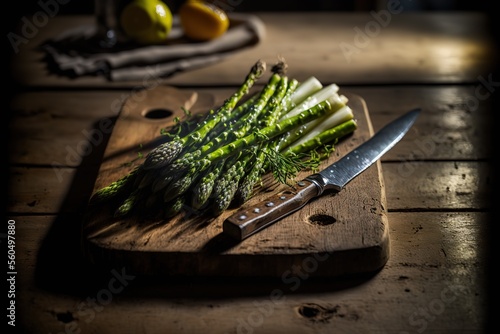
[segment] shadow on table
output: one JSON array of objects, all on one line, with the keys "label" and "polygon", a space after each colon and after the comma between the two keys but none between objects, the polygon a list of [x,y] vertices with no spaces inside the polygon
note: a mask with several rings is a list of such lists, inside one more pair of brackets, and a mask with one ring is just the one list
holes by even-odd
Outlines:
[{"label": "shadow on table", "polygon": [[[99,167],[99,163],[103,156],[109,138],[109,134],[103,134],[103,141],[98,145],[93,145],[89,155],[84,156],[74,176],[58,214],[43,241],[38,251],[35,272],[35,284],[42,289],[58,293],[86,295],[98,286],[103,277],[104,273],[97,271],[84,260],[81,251],[81,228],[82,218],[86,205],[83,201],[90,196]],[[99,122],[95,122],[92,130],[98,130]],[[117,120],[112,118],[113,122]]]}]

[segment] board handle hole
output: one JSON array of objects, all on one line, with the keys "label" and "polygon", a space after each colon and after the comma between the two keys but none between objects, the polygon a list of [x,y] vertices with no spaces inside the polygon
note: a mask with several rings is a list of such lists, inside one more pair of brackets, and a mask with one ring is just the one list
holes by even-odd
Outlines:
[{"label": "board handle hole", "polygon": [[333,217],[329,215],[321,214],[316,214],[308,217],[309,224],[310,223],[316,225],[325,226],[333,224],[337,221],[336,218]]},{"label": "board handle hole", "polygon": [[153,109],[150,109],[145,111],[143,114],[144,117],[150,119],[162,119],[167,118],[173,115],[174,113],[170,110],[162,108],[157,108]]}]

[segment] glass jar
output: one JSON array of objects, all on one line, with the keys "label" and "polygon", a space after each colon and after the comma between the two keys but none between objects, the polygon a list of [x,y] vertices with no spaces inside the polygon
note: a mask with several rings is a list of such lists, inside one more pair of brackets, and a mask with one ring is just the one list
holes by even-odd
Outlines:
[{"label": "glass jar", "polygon": [[95,5],[94,9],[97,28],[97,34],[99,41],[99,46],[103,48],[111,48],[116,46],[117,44],[127,42],[127,38],[121,29],[119,20],[120,14],[125,5],[132,0],[95,0]]}]

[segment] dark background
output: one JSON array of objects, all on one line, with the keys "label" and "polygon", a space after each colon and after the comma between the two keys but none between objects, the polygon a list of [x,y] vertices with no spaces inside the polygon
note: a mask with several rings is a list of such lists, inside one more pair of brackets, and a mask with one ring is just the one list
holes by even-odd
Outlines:
[{"label": "dark background", "polygon": [[[270,11],[274,12],[285,11],[365,11],[378,10],[387,8],[387,2],[392,1],[400,2],[405,11],[477,11],[486,12],[492,19],[492,32],[498,15],[495,9],[495,1],[472,0],[291,0],[283,1],[261,0],[207,0],[207,2],[215,4],[234,12]],[[4,36],[11,32],[19,32],[19,26],[22,19],[32,20],[34,14],[43,10],[43,6],[57,6],[57,15],[93,15],[96,1],[130,1],[128,0],[15,0],[7,2],[8,6],[4,6],[3,17]],[[174,14],[185,0],[163,0],[169,7]],[[6,36],[4,40],[7,44],[7,53],[8,57],[14,56],[9,40]],[[8,84],[12,84],[16,81],[11,80],[9,70],[6,76]]]},{"label": "dark background", "polygon": [[[226,6],[235,12],[294,11],[364,11],[379,10],[387,7],[385,0],[295,0],[281,1],[259,0],[208,0],[208,2],[218,4],[222,7]],[[33,14],[41,10],[41,4],[57,3],[60,7],[56,15],[90,15],[94,13],[94,0],[13,0],[5,3],[3,12],[4,42],[6,46],[8,59],[14,55],[12,48],[6,36],[10,32],[17,32],[19,23],[24,16],[31,20]],[[491,36],[496,40],[496,45],[500,46],[500,38],[498,26],[498,12],[495,8],[495,1],[472,0],[399,0],[405,11],[479,11],[487,13],[491,20]],[[491,313],[487,315],[488,324],[495,323],[496,314],[493,313],[498,287],[494,266],[498,261],[494,256],[493,245],[495,245],[500,215],[494,210],[492,220],[489,246],[491,257],[489,262],[491,270],[489,277],[491,292],[491,305],[489,309]],[[10,108],[10,100],[14,93],[27,89],[16,85],[16,81],[11,77],[10,70],[7,66],[7,73],[4,77],[8,81],[4,85],[7,94],[6,105],[3,114],[8,119],[2,123],[7,127],[11,113]],[[184,1],[174,0],[164,0],[174,14]],[[496,89],[493,100],[495,112],[500,112],[499,89]],[[494,82],[500,82],[498,63],[492,78]],[[492,153],[494,157],[498,147],[491,142]],[[491,187],[499,185],[499,178],[495,176]],[[497,207],[497,201],[492,200],[491,208]],[[496,161],[494,170],[499,170],[500,165]],[[6,182],[3,189],[7,189]],[[8,138],[3,142],[8,143]]]},{"label": "dark background", "polygon": [[[480,11],[488,13],[495,21],[497,15],[494,9],[495,1],[472,0],[291,0],[283,1],[261,0],[207,0],[207,2],[219,5],[221,8],[236,12],[269,11],[275,12],[284,11],[365,11],[378,10],[387,8],[387,2],[392,1],[399,2],[406,11]],[[8,6],[4,6],[3,17],[4,37],[10,32],[19,32],[18,26],[24,16],[31,20],[34,14],[43,10],[43,6],[57,6],[57,15],[93,15],[96,1],[130,1],[128,0],[15,0],[7,2]],[[174,14],[185,0],[163,0],[169,7]],[[7,51],[12,54],[12,48],[8,44]],[[3,42],[10,43],[6,37]]]},{"label": "dark background", "polygon": [[[270,11],[274,12],[285,11],[366,11],[387,9],[387,2],[393,1],[401,4],[405,11],[479,11],[486,12],[496,20],[495,1],[472,0],[291,0],[283,1],[261,0],[207,0],[207,2],[215,4],[224,9],[235,12]],[[15,0],[8,2],[8,6],[4,6],[3,17],[4,36],[7,36],[8,32],[16,32],[22,18],[32,19],[34,14],[43,10],[43,6],[57,6],[57,15],[93,15],[96,1],[102,2],[107,1],[130,1],[128,0]],[[174,14],[185,0],[163,0],[169,7]],[[9,46],[7,52],[13,52]],[[6,37],[5,42],[10,43]]]},{"label": "dark background", "polygon": [[[326,10],[353,11],[374,10],[384,5],[386,0],[289,0],[285,1],[255,0],[207,0],[207,2],[218,4],[222,7],[227,6],[234,8],[237,11],[321,11]],[[453,0],[398,0],[406,10],[485,10],[489,8],[489,1]],[[95,0],[18,0],[15,6],[24,13],[33,13],[40,10],[40,2],[44,3],[57,2],[60,6],[60,14],[89,14],[93,13]],[[185,1],[183,0],[164,0],[173,12]],[[10,7],[13,2],[9,2]]]}]

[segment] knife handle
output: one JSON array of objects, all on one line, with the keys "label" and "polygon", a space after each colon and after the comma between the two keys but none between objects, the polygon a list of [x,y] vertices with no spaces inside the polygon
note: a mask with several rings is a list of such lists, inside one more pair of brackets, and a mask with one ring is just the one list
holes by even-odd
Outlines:
[{"label": "knife handle", "polygon": [[286,190],[270,197],[265,200],[245,209],[239,210],[227,218],[223,223],[223,232],[235,239],[242,240],[255,233],[269,226],[281,218],[288,215],[304,206],[309,201],[319,194],[319,187],[314,183],[306,179],[296,183],[294,187],[296,191]]}]

